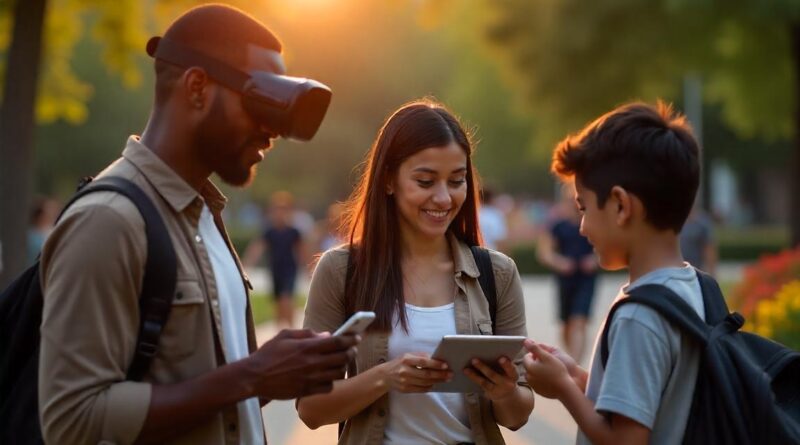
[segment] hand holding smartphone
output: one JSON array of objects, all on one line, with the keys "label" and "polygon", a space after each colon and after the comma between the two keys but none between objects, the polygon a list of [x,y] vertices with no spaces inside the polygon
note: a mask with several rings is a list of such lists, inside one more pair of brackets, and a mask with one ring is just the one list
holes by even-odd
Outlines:
[{"label": "hand holding smartphone", "polygon": [[335,336],[345,334],[361,334],[372,322],[376,316],[374,312],[370,311],[360,311],[355,313],[332,334]]}]

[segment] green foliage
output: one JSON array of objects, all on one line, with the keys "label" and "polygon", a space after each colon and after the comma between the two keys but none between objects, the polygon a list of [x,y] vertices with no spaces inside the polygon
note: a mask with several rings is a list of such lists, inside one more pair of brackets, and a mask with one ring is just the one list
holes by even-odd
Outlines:
[{"label": "green foliage", "polygon": [[716,235],[719,251],[719,256],[722,261],[753,261],[766,254],[773,254],[785,249],[790,245],[788,230],[783,227],[754,227],[746,229],[736,229],[728,228],[718,230]]},{"label": "green foliage", "polygon": [[[250,302],[255,326],[260,324],[274,320],[275,316],[275,311],[274,298],[270,295],[258,292],[253,292],[250,296]],[[294,299],[295,305],[298,310],[302,310],[304,308],[307,297],[304,295],[296,295]]]},{"label": "green foliage", "polygon": [[652,101],[656,96],[676,100],[682,77],[689,72],[699,73],[704,79],[706,100],[720,104],[724,121],[735,128],[739,136],[752,137],[759,135],[772,139],[789,137],[792,133],[793,77],[788,37],[788,24],[798,17],[798,2],[788,1],[764,2],[733,1],[631,0],[611,0],[600,2],[585,2],[577,0],[554,0],[535,2],[505,0],[490,3],[494,19],[487,28],[487,37],[506,57],[507,65],[525,92],[527,101],[541,126],[545,146],[581,127],[587,120],[622,102],[637,99]]},{"label": "green foliage", "polygon": [[[778,252],[789,247],[789,234],[785,227],[756,227],[745,229],[723,229],[717,230],[716,236],[718,243],[720,261],[753,261],[764,255]],[[511,248],[509,255],[514,259],[521,274],[545,274],[550,273],[548,269],[540,264],[536,256],[536,244],[520,244]]]}]

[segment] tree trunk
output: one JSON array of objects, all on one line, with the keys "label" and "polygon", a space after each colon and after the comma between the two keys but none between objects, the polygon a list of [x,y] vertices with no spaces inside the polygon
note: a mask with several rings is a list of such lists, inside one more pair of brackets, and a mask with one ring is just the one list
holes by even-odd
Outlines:
[{"label": "tree trunk", "polygon": [[792,23],[790,26],[790,33],[792,57],[794,64],[794,95],[795,99],[794,108],[794,119],[795,123],[794,136],[794,148],[789,168],[790,186],[789,190],[790,208],[789,218],[791,242],[792,246],[796,246],[800,245],[800,23]]},{"label": "tree trunk", "polygon": [[27,265],[27,230],[34,169],[33,158],[34,108],[42,48],[42,39],[46,0],[17,0],[13,14],[13,28],[6,66],[6,74],[0,111],[0,242],[2,246],[2,270],[0,274],[0,289],[5,288]]}]

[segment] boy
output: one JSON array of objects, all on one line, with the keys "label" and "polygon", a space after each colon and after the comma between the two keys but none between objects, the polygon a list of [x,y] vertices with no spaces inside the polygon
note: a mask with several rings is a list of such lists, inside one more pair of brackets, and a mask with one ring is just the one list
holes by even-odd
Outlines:
[{"label": "boy", "polygon": [[[581,132],[562,141],[554,152],[552,169],[561,179],[574,181],[577,205],[582,214],[581,231],[594,247],[600,266],[607,270],[628,269],[630,283],[622,288],[618,300],[633,288],[646,284],[660,284],[671,288],[704,317],[702,294],[693,268],[682,260],[678,235],[691,209],[699,183],[698,145],[685,118],[674,113],[670,106],[660,103],[656,107],[635,103],[622,106],[600,117]],[[579,425],[577,444],[642,444],[647,443],[672,444],[681,442],[689,413],[699,364],[700,350],[683,334],[653,310],[638,304],[630,304],[621,308],[610,322],[609,358],[604,370],[597,344],[588,375],[569,357],[555,348],[526,340],[530,353],[525,358],[528,382],[542,396],[560,399]]]}]

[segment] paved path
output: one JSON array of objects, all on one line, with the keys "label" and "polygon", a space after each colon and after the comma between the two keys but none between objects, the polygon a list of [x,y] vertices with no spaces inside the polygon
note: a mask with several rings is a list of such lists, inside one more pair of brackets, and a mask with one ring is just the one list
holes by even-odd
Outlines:
[{"label": "paved path", "polygon": [[[576,425],[565,409],[556,401],[537,397],[535,409],[528,423],[518,431],[514,432],[501,428],[508,445],[563,445],[575,443]],[[336,442],[337,426],[332,425],[311,431],[297,417],[293,401],[287,402],[272,402],[263,409],[269,442],[273,445],[303,445],[332,444]],[[550,344],[558,345],[558,322],[555,303],[555,282],[551,278],[540,276],[527,276],[522,278],[525,298],[527,323],[529,337]],[[599,279],[597,293],[594,304],[594,316],[589,327],[590,338],[593,338],[605,313],[625,278],[622,274],[608,274]],[[721,268],[720,273],[722,280],[737,279],[741,273],[741,267],[737,265],[728,265]],[[256,337],[262,342],[270,338],[276,333],[277,329],[272,323],[259,326]],[[257,289],[266,284],[260,274],[252,274]],[[301,286],[307,286],[307,280],[301,280]]]}]

